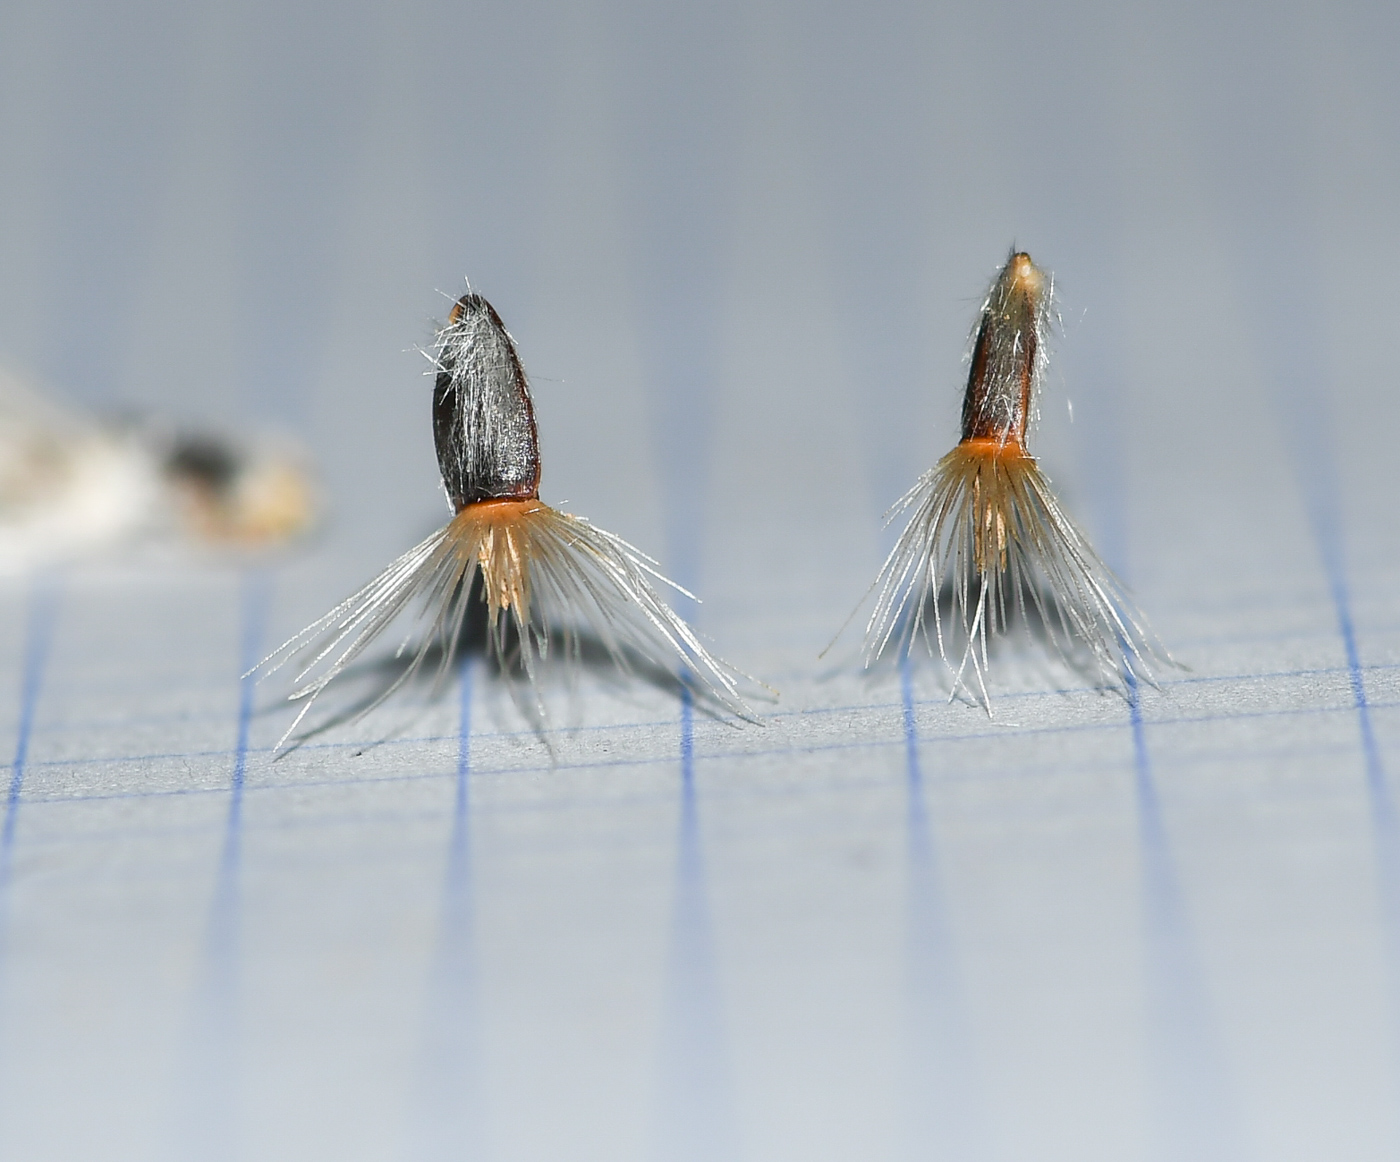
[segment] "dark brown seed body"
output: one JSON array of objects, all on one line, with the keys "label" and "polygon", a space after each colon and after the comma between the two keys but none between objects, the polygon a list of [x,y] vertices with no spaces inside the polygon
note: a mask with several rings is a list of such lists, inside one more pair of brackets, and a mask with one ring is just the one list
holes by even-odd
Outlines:
[{"label": "dark brown seed body", "polygon": [[983,440],[1024,448],[1039,376],[1044,362],[1043,337],[1049,320],[1050,286],[1049,277],[1034,264],[1026,253],[1013,253],[994,283],[982,308],[962,411],[962,441]]},{"label": "dark brown seed body", "polygon": [[433,428],[438,459],[445,489],[456,511],[485,500],[537,498],[541,470],[536,425],[526,379],[512,340],[493,307],[481,296],[469,292],[454,305],[447,324],[438,335],[436,357],[438,368],[433,400]]}]

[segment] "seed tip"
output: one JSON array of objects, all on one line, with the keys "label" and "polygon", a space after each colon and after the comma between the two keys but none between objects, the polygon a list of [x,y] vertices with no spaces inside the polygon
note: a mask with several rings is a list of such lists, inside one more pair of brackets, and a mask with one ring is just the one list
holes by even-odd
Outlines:
[{"label": "seed tip", "polygon": [[1015,252],[1009,263],[1011,279],[1014,286],[1030,293],[1037,293],[1042,289],[1044,282],[1044,274],[1033,262],[1026,252]]}]

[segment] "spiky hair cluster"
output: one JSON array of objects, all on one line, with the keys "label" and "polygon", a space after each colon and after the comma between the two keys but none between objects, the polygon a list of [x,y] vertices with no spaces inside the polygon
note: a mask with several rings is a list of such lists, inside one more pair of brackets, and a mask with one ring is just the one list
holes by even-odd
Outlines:
[{"label": "spiky hair cluster", "polygon": [[970,355],[970,370],[962,411],[962,440],[890,510],[889,521],[909,513],[908,523],[875,580],[876,606],[866,626],[865,651],[868,665],[895,643],[906,653],[915,639],[924,640],[950,667],[955,695],[961,689],[991,710],[986,678],[992,641],[1018,623],[1047,642],[1053,652],[1100,684],[1126,690],[1135,680],[1153,681],[1153,662],[1169,661],[1122,586],[1063,510],[1026,445],[1045,366],[1053,297],[1052,279],[1023,253],[1013,253],[995,278],[981,308]]}]

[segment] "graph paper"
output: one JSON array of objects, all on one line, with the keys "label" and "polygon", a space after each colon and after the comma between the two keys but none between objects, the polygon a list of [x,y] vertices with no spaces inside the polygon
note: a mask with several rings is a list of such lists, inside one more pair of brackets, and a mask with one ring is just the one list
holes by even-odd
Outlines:
[{"label": "graph paper", "polygon": [[[107,414],[129,406],[298,431],[319,463],[328,515],[315,538],[265,559],[129,548],[0,584],[0,756],[10,763],[0,842],[0,1154],[9,1159],[994,1160],[1370,1160],[1400,1152],[1400,544],[1396,532],[1394,18],[1365,5],[1283,8],[1263,27],[1241,10],[1156,6],[732,6],[688,12],[596,3],[569,12],[423,4],[150,9],[115,24],[77,5],[3,15],[5,183],[0,195],[0,357],[78,404]],[[779,690],[751,725],[713,717],[661,685],[588,665],[545,689],[556,730],[542,740],[482,658],[278,755],[287,683],[243,678],[250,666],[443,521],[420,354],[466,274],[503,314],[532,378],[544,460],[543,499],[632,541],[704,600],[677,604],[720,655]],[[1119,696],[1014,642],[992,658],[992,712],[950,696],[946,670],[926,655],[861,667],[859,605],[895,535],[882,514],[954,441],[966,339],[985,285],[1014,242],[1055,274],[1060,314],[1033,453],[1180,666]],[[396,645],[387,638],[364,659],[371,682]]]},{"label": "graph paper", "polygon": [[[1207,588],[1165,550],[1143,551],[1141,598],[1185,669],[1125,700],[1045,675],[1011,650],[990,718],[945,696],[946,680],[932,662],[862,672],[815,655],[878,559],[833,563],[829,580],[767,576],[762,601],[719,589],[703,628],[783,691],[755,728],[711,719],[650,688],[584,672],[556,704],[576,725],[542,746],[489,669],[474,662],[436,699],[425,690],[273,759],[287,713],[240,674],[289,628],[287,587],[333,589],[303,569],[88,567],[7,590],[6,744],[14,754],[3,836],[3,1082],[10,1157],[891,1157],[947,1150],[952,1157],[1306,1157],[1315,1149],[1379,1158],[1394,1144],[1397,838],[1390,782],[1400,638],[1395,559],[1379,552],[1344,574],[1301,514],[1303,493],[1260,490],[1239,503],[1273,509],[1293,536],[1234,548],[1240,568]],[[855,522],[819,535],[875,543]]]}]

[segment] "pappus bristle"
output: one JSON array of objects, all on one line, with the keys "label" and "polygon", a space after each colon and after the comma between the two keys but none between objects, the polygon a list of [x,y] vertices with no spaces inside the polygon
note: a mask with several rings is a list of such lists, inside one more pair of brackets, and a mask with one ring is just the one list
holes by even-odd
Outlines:
[{"label": "pappus bristle", "polygon": [[1169,661],[1121,585],[1063,510],[1026,445],[1045,365],[1053,295],[1051,278],[1023,253],[1013,253],[994,281],[979,313],[962,413],[962,440],[892,508],[888,520],[909,512],[909,521],[874,582],[876,602],[865,633],[866,665],[873,663],[894,640],[906,652],[917,635],[927,641],[931,619],[937,651],[953,672],[953,692],[966,691],[991,712],[986,680],[991,642],[1018,621],[1028,628],[1037,621],[1054,652],[1102,684],[1125,690],[1131,680],[1153,681],[1152,662]]},{"label": "pappus bristle", "polygon": [[468,294],[457,302],[432,354],[436,378],[433,403],[434,436],[445,491],[455,514],[449,523],[391,564],[378,577],[266,658],[259,668],[271,672],[295,656],[302,659],[292,699],[306,702],[278,746],[292,736],[317,697],[392,623],[405,614],[421,629],[415,646],[407,638],[399,651],[413,655],[401,674],[359,714],[372,709],[418,672],[434,653],[439,680],[450,670],[473,602],[486,605],[486,647],[505,673],[522,672],[533,691],[536,725],[548,722],[540,691],[540,666],[557,640],[567,655],[578,656],[581,635],[592,634],[622,669],[639,658],[672,672],[683,669],[702,697],[745,719],[754,717],[740,693],[740,683],[753,681],[711,654],[656,591],[659,583],[691,596],[660,574],[655,562],[621,539],[581,518],[559,512],[538,500],[540,465],[533,407],[514,344],[492,307],[480,295]]}]

